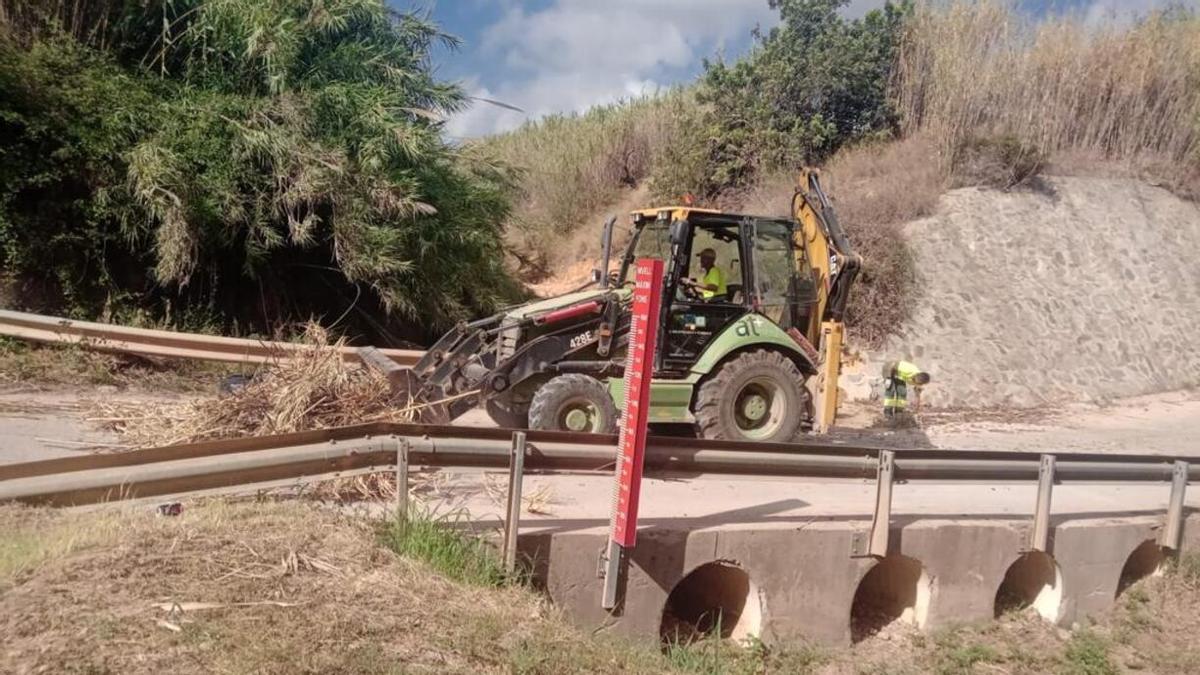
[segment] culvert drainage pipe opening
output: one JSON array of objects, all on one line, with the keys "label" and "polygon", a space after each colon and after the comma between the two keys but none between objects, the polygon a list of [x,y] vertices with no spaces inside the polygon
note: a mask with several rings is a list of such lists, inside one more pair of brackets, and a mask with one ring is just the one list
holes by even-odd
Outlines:
[{"label": "culvert drainage pipe opening", "polygon": [[1134,584],[1143,579],[1160,573],[1166,557],[1164,549],[1152,540],[1146,540],[1131,552],[1121,572],[1118,582],[1116,596],[1118,597]]},{"label": "culvert drainage pipe opening", "polygon": [[896,621],[922,627],[927,617],[932,583],[918,560],[900,555],[892,555],[880,559],[863,578],[859,584],[852,603],[850,621],[852,641],[858,642],[879,632]]},{"label": "culvert drainage pipe opening", "polygon": [[716,561],[699,566],[678,582],[672,590],[664,607],[660,624],[660,637],[664,644],[685,644],[712,636],[743,641],[761,634],[762,606],[759,591],[745,570],[732,561]]},{"label": "culvert drainage pipe opening", "polygon": [[993,612],[997,618],[1008,612],[1024,610],[1031,607],[1044,619],[1053,623],[1059,621],[1063,595],[1063,581],[1061,571],[1051,555],[1038,551],[1030,551],[1017,559],[1008,569],[996,593]]}]

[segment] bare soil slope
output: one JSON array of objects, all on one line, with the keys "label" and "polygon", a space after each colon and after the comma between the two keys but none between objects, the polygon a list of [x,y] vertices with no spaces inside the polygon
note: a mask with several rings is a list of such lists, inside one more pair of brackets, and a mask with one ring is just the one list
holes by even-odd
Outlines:
[{"label": "bare soil slope", "polygon": [[1134,180],[1050,176],[1039,190],[1003,191],[967,187],[945,194],[935,215],[908,224],[904,231],[915,256],[918,279],[915,311],[872,361],[908,356],[935,376],[924,401],[948,407],[1032,407],[1050,403],[1091,401],[1190,388],[1200,383],[1200,262],[1200,209],[1162,189]]}]

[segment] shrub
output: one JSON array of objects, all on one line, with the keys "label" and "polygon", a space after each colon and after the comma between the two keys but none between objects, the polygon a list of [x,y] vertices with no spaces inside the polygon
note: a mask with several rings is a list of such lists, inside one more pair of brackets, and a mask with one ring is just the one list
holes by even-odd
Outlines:
[{"label": "shrub", "polygon": [[1076,632],[1066,646],[1064,653],[1064,662],[1062,672],[1069,675],[1116,675],[1119,671],[1109,655],[1110,647],[1109,642],[1093,631],[1084,629]]},{"label": "shrub", "polygon": [[1045,153],[1035,146],[1025,143],[1012,135],[998,138],[969,138],[955,151],[951,168],[955,185],[982,185],[1004,190],[1024,184],[1039,174],[1045,166],[1047,159]]},{"label": "shrub", "polygon": [[758,37],[758,45],[748,56],[732,64],[707,63],[698,96],[716,133],[707,143],[705,182],[692,188],[705,196],[748,184],[762,171],[822,162],[845,143],[890,135],[898,123],[887,95],[889,75],[907,4],[890,2],[861,19],[847,20],[838,13],[848,0],[771,0],[771,6],[780,11],[781,25]]},{"label": "shrub", "polygon": [[384,524],[380,532],[381,540],[386,547],[399,554],[427,564],[434,570],[450,579],[481,586],[499,586],[509,580],[502,563],[497,554],[486,542],[454,527],[454,523],[445,519],[434,517],[428,513],[421,513],[410,517],[395,516]]}]

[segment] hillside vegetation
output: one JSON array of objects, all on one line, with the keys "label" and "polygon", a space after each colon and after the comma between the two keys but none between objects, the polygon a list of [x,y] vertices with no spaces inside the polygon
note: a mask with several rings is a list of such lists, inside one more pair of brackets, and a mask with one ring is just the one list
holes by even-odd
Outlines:
[{"label": "hillside vegetation", "polygon": [[[855,21],[839,16],[840,0],[779,0],[781,26],[761,35],[750,54],[735,63],[709,63],[699,80],[686,90],[535,124],[479,143],[526,172],[509,236],[532,275],[556,272],[591,251],[563,243],[594,240],[576,231],[602,221],[588,214],[593,205],[616,204],[636,185],[646,187],[646,201],[671,202],[690,192],[702,203],[766,214],[786,213],[797,168],[805,164],[819,164],[852,241],[866,257],[866,271],[852,295],[850,315],[856,337],[876,346],[910,313],[916,284],[912,259],[898,225],[931,214],[941,194],[951,187],[982,185],[1006,190],[1027,187],[1041,172],[1142,177],[1191,199],[1200,193],[1200,18],[1179,9],[1153,15],[1131,26],[1089,24],[1074,14],[1036,20],[1003,0],[895,3]],[[579,156],[591,167],[625,167],[624,157],[639,157],[635,171],[578,171],[562,182],[563,173],[538,167],[578,163]],[[617,119],[622,133],[611,133]]]}]

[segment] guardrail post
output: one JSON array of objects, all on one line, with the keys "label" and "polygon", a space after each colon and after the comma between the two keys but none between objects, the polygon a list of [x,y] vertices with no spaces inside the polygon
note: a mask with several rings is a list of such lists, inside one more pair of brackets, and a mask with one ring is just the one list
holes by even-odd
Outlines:
[{"label": "guardrail post", "polygon": [[1040,460],[1038,490],[1033,525],[1029,548],[1032,551],[1046,552],[1049,544],[1049,528],[1053,486],[1055,478],[1056,456],[1043,453]]},{"label": "guardrail post", "polygon": [[505,570],[510,573],[514,572],[516,568],[516,555],[520,518],[523,484],[524,459],[526,452],[526,433],[522,431],[515,431],[512,436],[512,446],[510,452],[507,511],[505,519],[503,549],[503,557]]},{"label": "guardrail post", "polygon": [[621,565],[623,552],[621,546],[610,539],[606,544],[606,548],[601,550],[598,573],[603,580],[601,609],[611,610],[616,608]]},{"label": "guardrail post", "polygon": [[396,439],[396,450],[397,454],[396,465],[396,509],[397,517],[403,520],[408,518],[409,494],[409,443],[405,440]]},{"label": "guardrail post", "polygon": [[1189,462],[1178,460],[1174,462],[1172,478],[1172,483],[1165,526],[1161,532],[1159,545],[1177,552],[1181,546],[1183,513],[1185,500],[1185,495],[1189,477]]},{"label": "guardrail post", "polygon": [[868,556],[881,557],[886,556],[888,552],[890,529],[890,519],[894,478],[894,468],[895,452],[890,450],[880,450],[878,458],[876,486],[877,490],[875,507],[867,552]]}]

